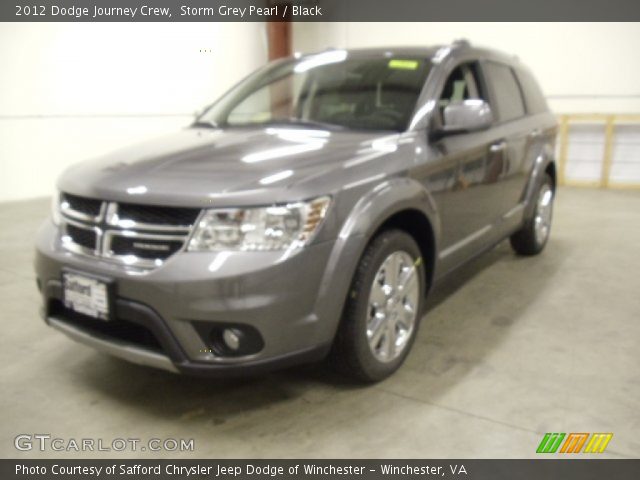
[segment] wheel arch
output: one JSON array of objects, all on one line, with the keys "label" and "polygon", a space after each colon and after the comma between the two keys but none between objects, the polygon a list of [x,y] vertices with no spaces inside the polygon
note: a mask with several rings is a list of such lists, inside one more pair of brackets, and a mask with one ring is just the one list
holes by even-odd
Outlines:
[{"label": "wheel arch", "polygon": [[435,271],[435,265],[440,226],[439,217],[435,202],[429,192],[422,184],[411,178],[396,178],[379,185],[362,198],[353,209],[349,219],[345,222],[339,238],[347,238],[352,234],[361,236],[358,262],[371,241],[381,232],[387,229],[396,228],[403,230],[412,236],[420,248],[426,266],[428,285],[431,285]]},{"label": "wheel arch", "polygon": [[556,190],[558,185],[557,180],[557,171],[555,161],[551,160],[549,161],[548,161],[544,170],[544,172],[550,176],[553,182],[553,188],[554,192]]},{"label": "wheel arch", "polygon": [[433,228],[429,219],[423,212],[414,208],[407,208],[393,214],[385,220],[369,238],[369,243],[381,233],[387,230],[397,229],[405,232],[411,236],[416,242],[420,250],[423,264],[425,268],[426,278],[427,282],[425,294],[427,293],[433,282],[433,278],[435,273],[435,263],[436,257],[435,244],[435,236]]},{"label": "wheel arch", "polygon": [[427,289],[431,286],[435,274],[439,233],[439,219],[432,197],[422,184],[410,178],[402,177],[389,180],[373,188],[359,198],[340,228],[321,283],[318,300],[323,306],[322,311],[331,322],[330,328],[335,335],[349,294],[356,269],[366,249],[374,237],[384,229],[399,228],[405,231],[415,239],[424,257]]},{"label": "wheel arch", "polygon": [[558,184],[556,163],[553,152],[550,146],[546,146],[537,157],[526,188],[524,194],[525,209],[524,218],[527,219],[532,215],[535,206],[533,200],[536,189],[543,176],[547,174],[551,177],[553,184],[553,191],[556,192]]}]

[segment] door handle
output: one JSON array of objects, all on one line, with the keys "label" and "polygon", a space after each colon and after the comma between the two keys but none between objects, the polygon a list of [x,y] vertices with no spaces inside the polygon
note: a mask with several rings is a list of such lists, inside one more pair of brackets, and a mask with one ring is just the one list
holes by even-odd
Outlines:
[{"label": "door handle", "polygon": [[495,143],[490,146],[490,152],[493,153],[499,153],[505,150],[506,146],[506,142],[505,141],[501,141]]}]

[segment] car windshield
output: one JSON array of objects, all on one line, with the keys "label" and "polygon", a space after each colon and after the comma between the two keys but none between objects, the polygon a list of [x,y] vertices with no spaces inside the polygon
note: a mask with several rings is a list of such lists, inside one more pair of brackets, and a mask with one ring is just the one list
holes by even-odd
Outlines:
[{"label": "car windshield", "polygon": [[207,125],[223,127],[265,125],[282,123],[340,129],[405,131],[430,68],[429,59],[416,57],[401,57],[351,58],[345,50],[335,50],[269,66],[253,74],[225,95],[198,118],[196,125]]}]

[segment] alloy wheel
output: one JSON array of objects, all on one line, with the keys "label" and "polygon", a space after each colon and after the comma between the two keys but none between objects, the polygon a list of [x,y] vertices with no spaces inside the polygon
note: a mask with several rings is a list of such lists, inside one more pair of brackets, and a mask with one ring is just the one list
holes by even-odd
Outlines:
[{"label": "alloy wheel", "polygon": [[546,183],[542,185],[539,193],[536,208],[534,222],[534,228],[536,241],[540,246],[544,243],[549,235],[550,231],[552,216],[553,196],[553,192],[550,186]]},{"label": "alloy wheel", "polygon": [[385,363],[392,361],[400,356],[407,346],[411,338],[416,322],[418,311],[420,288],[419,273],[414,261],[410,255],[403,251],[397,251],[392,253],[383,261],[375,275],[369,297],[367,327],[367,339],[372,353],[377,360]]}]

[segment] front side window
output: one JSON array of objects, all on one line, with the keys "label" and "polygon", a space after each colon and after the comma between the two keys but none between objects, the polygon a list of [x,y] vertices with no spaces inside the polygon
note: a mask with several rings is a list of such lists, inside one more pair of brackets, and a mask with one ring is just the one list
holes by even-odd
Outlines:
[{"label": "front side window", "polygon": [[449,105],[472,99],[481,99],[486,100],[486,96],[481,88],[481,84],[478,74],[477,63],[471,62],[459,65],[449,74],[443,88],[438,104],[442,121],[444,124],[443,117],[444,109]]},{"label": "front side window", "polygon": [[280,123],[320,124],[329,127],[364,130],[385,130],[402,131],[406,128],[414,109],[430,68],[430,62],[423,58],[350,58],[345,51],[332,51],[284,63],[253,75],[225,96],[198,119],[199,124],[206,122],[220,126],[247,126]]}]

